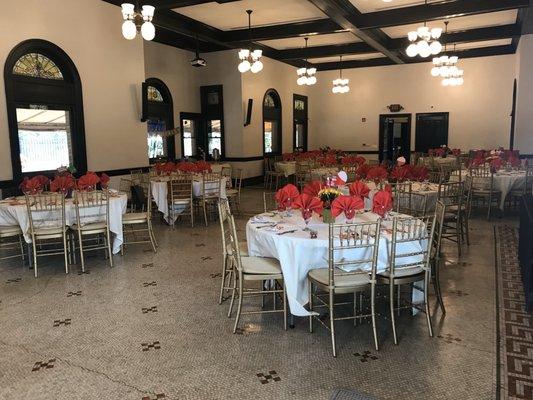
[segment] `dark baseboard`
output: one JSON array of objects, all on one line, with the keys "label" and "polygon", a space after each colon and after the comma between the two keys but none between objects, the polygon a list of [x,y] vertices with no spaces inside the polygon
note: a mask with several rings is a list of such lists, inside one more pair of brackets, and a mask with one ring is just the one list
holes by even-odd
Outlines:
[{"label": "dark baseboard", "polygon": [[222,160],[222,162],[226,161],[227,162],[240,162],[259,161],[264,159],[264,157],[262,156],[253,156],[251,157],[227,157]]}]

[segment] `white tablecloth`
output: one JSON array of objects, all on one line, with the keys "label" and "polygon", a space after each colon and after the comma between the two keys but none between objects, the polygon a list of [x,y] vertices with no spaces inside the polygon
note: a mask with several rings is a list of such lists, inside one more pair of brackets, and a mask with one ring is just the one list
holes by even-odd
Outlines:
[{"label": "white tablecloth", "polygon": [[425,165],[431,166],[431,161],[432,159],[435,164],[442,166],[451,167],[453,167],[457,165],[457,157],[453,156],[447,156],[446,158],[440,157],[421,157],[419,161]]},{"label": "white tablecloth", "polygon": [[230,168],[231,170],[231,165],[228,163],[211,163],[211,169],[213,173],[221,173],[223,168]]},{"label": "white tablecloth", "polygon": [[[23,232],[27,243],[31,243],[31,235],[29,231],[30,225],[24,198],[22,197],[17,199],[19,204],[13,204],[11,200],[0,201],[0,225],[10,226],[15,225],[19,225]],[[114,234],[113,249],[114,254],[118,253],[123,242],[123,232],[122,217],[127,208],[127,195],[122,193],[115,197],[111,197],[109,204],[109,229]],[[76,212],[72,199],[66,199],[65,210],[66,225],[71,226],[76,223]],[[88,213],[93,213],[98,214],[97,207],[86,209]]]},{"label": "white tablecloth", "polygon": [[336,167],[323,167],[319,168],[313,169],[311,171],[311,178],[312,180],[321,181],[323,176],[328,175],[336,176],[339,171],[340,170]]},{"label": "white tablecloth", "polygon": [[[309,302],[307,274],[310,270],[316,268],[327,268],[328,264],[329,229],[327,224],[322,223],[318,216],[314,215],[308,227],[319,232],[317,239],[310,239],[309,233],[300,229],[296,232],[282,235],[263,229],[257,229],[261,224],[254,224],[249,221],[246,227],[249,254],[252,256],[269,257],[279,260],[283,272],[291,314],[298,316],[308,316],[309,312],[303,307]],[[381,232],[378,259],[378,272],[385,270],[389,263],[391,234]],[[412,242],[398,246],[398,253],[407,253],[420,252],[428,243]],[[305,224],[299,211],[295,210],[292,217],[284,217],[281,225],[294,225],[300,228],[304,228]],[[376,221],[378,215],[369,212],[357,215],[354,221],[365,222]],[[388,221],[381,225],[390,228],[393,221]],[[404,257],[402,263],[411,262],[408,257]],[[338,222],[342,222],[344,216],[337,218]],[[274,220],[281,220],[278,213]],[[273,215],[267,213],[263,215]]]},{"label": "white tablecloth", "polygon": [[[151,180],[151,192],[155,203],[167,222],[171,223],[169,215],[168,202],[168,185],[169,177],[159,177],[159,178]],[[202,196],[202,181],[195,179],[193,182],[193,197],[198,198]],[[221,188],[221,192],[220,194],[221,198],[226,198],[226,178],[222,176]],[[208,184],[208,189],[210,185],[216,185],[214,184]]]},{"label": "white tablecloth", "polygon": [[282,162],[276,162],[274,165],[275,171],[283,173],[286,177],[288,177],[295,174],[296,172],[296,162],[294,161],[284,161]]}]

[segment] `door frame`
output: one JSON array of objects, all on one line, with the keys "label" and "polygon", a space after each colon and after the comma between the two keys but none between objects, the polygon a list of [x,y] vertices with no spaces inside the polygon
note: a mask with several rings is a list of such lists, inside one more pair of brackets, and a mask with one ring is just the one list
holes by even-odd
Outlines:
[{"label": "door frame", "polygon": [[[304,139],[303,150],[305,153],[308,149],[308,96],[296,94],[293,94],[293,102],[292,106],[293,110],[293,151],[297,150],[296,149],[296,125],[303,122],[305,131],[304,132]],[[300,100],[304,102],[305,106],[304,110],[295,110],[295,104],[296,100]]]},{"label": "door frame", "polygon": [[408,153],[410,156],[411,150],[411,142],[412,120],[412,113],[404,113],[402,114],[380,114],[379,117],[379,134],[378,132],[379,137],[378,158],[380,162],[382,162],[383,146],[383,139],[382,132],[384,127],[384,123],[386,118],[394,117],[407,118],[408,120],[408,124],[409,128],[408,133],[408,137],[409,149]]},{"label": "door frame", "polygon": [[[187,119],[190,120],[198,121],[198,125],[196,128],[196,144],[200,136],[204,134],[202,113],[186,112],[180,112],[180,131],[181,153],[181,158],[185,158],[184,151],[184,138],[183,134],[184,130],[183,124],[183,120]],[[195,154],[191,157],[195,158],[198,156]]]},{"label": "door frame", "polygon": [[416,113],[415,118],[415,152],[417,148],[417,139],[419,132],[419,127],[418,120],[419,116],[432,115],[442,115],[446,116],[446,145],[448,145],[449,135],[449,112],[427,112],[423,113]]}]

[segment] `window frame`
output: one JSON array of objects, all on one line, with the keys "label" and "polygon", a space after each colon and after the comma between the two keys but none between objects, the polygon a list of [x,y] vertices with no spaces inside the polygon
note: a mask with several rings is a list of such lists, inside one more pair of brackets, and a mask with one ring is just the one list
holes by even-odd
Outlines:
[{"label": "window frame", "polygon": [[[296,128],[298,124],[302,124],[304,126],[303,145],[298,148],[305,152],[308,150],[308,96],[296,94],[293,94],[293,151],[297,151],[299,149],[296,147],[297,135],[297,130]],[[304,103],[304,109],[299,111],[296,107],[296,101],[300,101]]]},{"label": "window frame", "polygon": [[[263,97],[262,104],[262,111],[263,116],[262,127],[262,136],[263,156],[277,156],[282,154],[283,149],[282,110],[282,105],[281,98],[278,92],[274,89],[270,87],[265,93]],[[277,122],[277,138],[278,148],[271,152],[266,153],[265,140],[265,121]],[[265,105],[265,101],[268,96],[272,97],[277,104],[273,107],[269,107]]]},{"label": "window frame", "polygon": [[[21,164],[18,125],[16,110],[20,106],[36,104],[55,108],[60,107],[71,112],[71,134],[73,163],[79,173],[85,173],[87,169],[87,160],[83,105],[83,97],[81,80],[77,68],[68,54],[55,44],[41,39],[31,39],[22,42],[15,46],[9,54],[4,65],[4,76],[7,114],[10,142],[13,181],[20,181],[23,177],[39,174],[53,175],[54,171],[38,171],[23,173]],[[63,80],[27,76],[14,74],[13,69],[16,62],[27,53],[39,53],[47,57],[58,66],[63,76]]]}]

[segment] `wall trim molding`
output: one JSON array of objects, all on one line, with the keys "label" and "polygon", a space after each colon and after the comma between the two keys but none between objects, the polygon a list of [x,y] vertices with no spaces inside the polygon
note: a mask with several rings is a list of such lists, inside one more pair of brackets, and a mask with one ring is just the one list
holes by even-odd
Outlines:
[{"label": "wall trim molding", "polygon": [[249,157],[227,157],[221,161],[234,162],[244,162],[255,161],[259,161],[264,159],[264,156],[253,156]]}]

